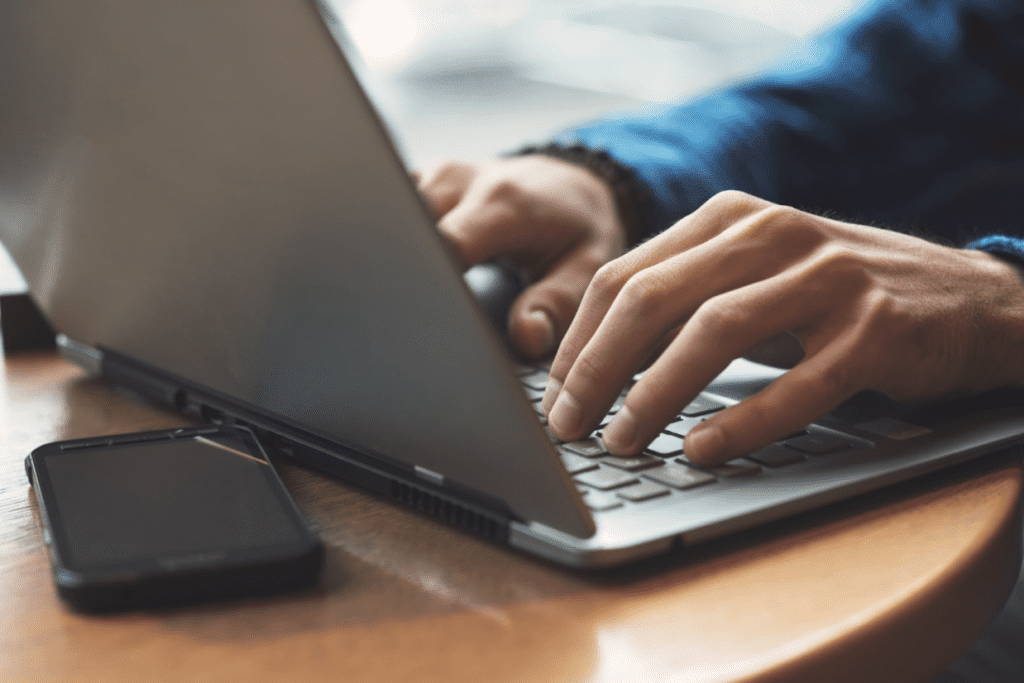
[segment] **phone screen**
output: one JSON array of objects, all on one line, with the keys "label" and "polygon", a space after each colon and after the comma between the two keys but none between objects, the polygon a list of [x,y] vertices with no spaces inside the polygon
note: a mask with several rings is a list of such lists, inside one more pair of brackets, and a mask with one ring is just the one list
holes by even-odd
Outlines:
[{"label": "phone screen", "polygon": [[129,444],[99,449],[70,450],[45,457],[67,566],[82,570],[103,566],[175,558],[300,542],[304,537],[293,516],[288,514],[264,469],[271,465],[250,453],[240,440],[194,438]]}]

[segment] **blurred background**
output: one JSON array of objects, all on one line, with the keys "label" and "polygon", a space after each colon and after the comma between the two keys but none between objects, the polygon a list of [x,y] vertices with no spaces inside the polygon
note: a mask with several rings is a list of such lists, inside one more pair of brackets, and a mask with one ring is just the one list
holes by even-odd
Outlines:
[{"label": "blurred background", "polygon": [[359,63],[360,76],[390,126],[411,167],[422,168],[449,158],[482,160],[531,142],[542,142],[561,128],[608,113],[641,107],[646,104],[692,98],[718,86],[751,75],[767,67],[797,41],[845,18],[862,0],[662,0],[626,2],[609,0],[324,0],[342,20]]}]

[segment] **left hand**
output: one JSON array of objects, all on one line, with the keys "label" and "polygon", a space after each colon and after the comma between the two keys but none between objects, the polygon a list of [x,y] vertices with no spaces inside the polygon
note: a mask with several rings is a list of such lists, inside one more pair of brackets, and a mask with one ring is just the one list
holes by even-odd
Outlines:
[{"label": "left hand", "polygon": [[604,266],[593,279],[554,360],[543,405],[554,434],[565,440],[582,438],[594,430],[623,387],[649,356],[665,348],[629,392],[622,408],[602,434],[611,453],[636,454],[733,360],[779,334],[792,333],[804,348],[804,358],[762,392],[712,416],[688,434],[683,447],[690,461],[711,465],[753,452],[816,420],[862,389],[877,389],[899,400],[931,399],[1024,382],[1024,284],[1017,269],[983,252],[951,248],[899,233],[822,218],[736,192],[724,192],[657,237]]},{"label": "left hand", "polygon": [[439,217],[439,227],[466,268],[495,257],[503,257],[529,274],[532,283],[518,296],[509,313],[509,338],[517,352],[525,358],[540,358],[552,354],[569,325],[591,279],[598,268],[622,253],[626,240],[610,187],[599,177],[583,166],[541,155],[529,155],[495,160],[485,164],[448,162],[417,176],[418,187]]}]

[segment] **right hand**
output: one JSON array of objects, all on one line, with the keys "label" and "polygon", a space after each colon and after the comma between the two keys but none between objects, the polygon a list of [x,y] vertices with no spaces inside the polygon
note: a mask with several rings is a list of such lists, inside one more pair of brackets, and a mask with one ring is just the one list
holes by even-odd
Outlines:
[{"label": "right hand", "polygon": [[440,231],[451,241],[464,269],[499,256],[525,271],[531,283],[520,295],[509,312],[509,336],[514,348],[525,358],[540,358],[553,353],[569,326],[593,276],[600,267],[622,253],[626,245],[611,189],[599,178],[581,166],[542,155],[527,155],[478,164],[450,161],[418,175],[418,187],[438,215]]}]

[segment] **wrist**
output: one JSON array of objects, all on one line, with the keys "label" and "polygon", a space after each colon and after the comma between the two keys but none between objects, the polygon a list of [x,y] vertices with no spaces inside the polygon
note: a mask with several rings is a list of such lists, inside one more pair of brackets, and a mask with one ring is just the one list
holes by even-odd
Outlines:
[{"label": "wrist", "polygon": [[985,250],[974,250],[980,260],[986,262],[988,270],[987,276],[992,287],[983,307],[982,317],[978,322],[988,332],[995,347],[987,362],[996,375],[992,378],[992,385],[1024,387],[1024,262],[1018,257],[1007,257],[1004,253]]}]

